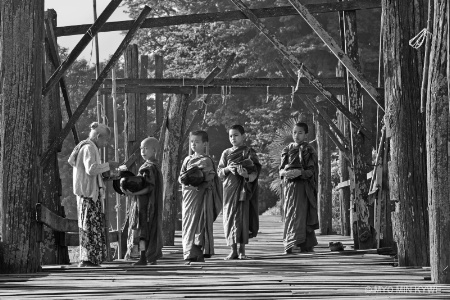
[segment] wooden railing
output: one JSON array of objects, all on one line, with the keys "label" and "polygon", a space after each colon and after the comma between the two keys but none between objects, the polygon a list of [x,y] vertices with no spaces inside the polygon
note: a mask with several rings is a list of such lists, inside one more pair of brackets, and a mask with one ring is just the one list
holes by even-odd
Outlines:
[{"label": "wooden railing", "polygon": [[[78,220],[72,219],[64,218],[58,215],[50,210],[41,203],[37,203],[36,206],[36,219],[38,224],[47,226],[55,231],[60,233],[59,242],[61,246],[79,246],[79,235]],[[109,231],[109,241],[110,243],[118,241],[118,231]],[[42,241],[42,238],[38,238],[38,241]]]}]

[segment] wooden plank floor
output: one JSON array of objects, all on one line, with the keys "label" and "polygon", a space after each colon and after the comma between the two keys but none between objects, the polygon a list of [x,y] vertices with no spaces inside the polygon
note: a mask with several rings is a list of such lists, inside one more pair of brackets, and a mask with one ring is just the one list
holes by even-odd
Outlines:
[{"label": "wooden plank floor", "polygon": [[277,216],[262,216],[259,236],[251,241],[247,248],[247,253],[253,259],[225,261],[223,259],[229,251],[225,244],[220,219],[215,222],[216,244],[216,256],[203,263],[193,263],[187,266],[182,259],[179,231],[176,235],[176,246],[164,248],[164,257],[156,266],[134,267],[129,262],[119,261],[103,264],[101,268],[77,268],[73,265],[69,266],[45,266],[43,272],[36,274],[8,275],[0,276],[0,299],[16,298],[21,299],[150,299],[208,298],[223,299],[282,299],[286,298],[299,299],[360,299],[364,298],[377,299],[393,298],[398,299],[450,299],[450,285],[435,285],[425,279],[431,272],[426,268],[407,268],[393,267],[394,259],[389,256],[359,253],[354,251],[332,252],[327,247],[329,241],[340,241],[347,245],[352,244],[349,238],[336,235],[332,236],[319,236],[319,245],[313,254],[296,253],[288,256],[282,254],[282,224]]}]

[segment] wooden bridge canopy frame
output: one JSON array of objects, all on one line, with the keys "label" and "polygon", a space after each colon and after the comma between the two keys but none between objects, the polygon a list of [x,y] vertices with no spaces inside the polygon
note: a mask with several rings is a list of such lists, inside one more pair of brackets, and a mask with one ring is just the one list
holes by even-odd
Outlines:
[{"label": "wooden bridge canopy frame", "polygon": [[[347,90],[345,84],[346,80],[338,79],[331,79],[335,85],[331,85],[317,78],[273,36],[269,32],[260,21],[258,17],[275,17],[285,15],[295,15],[299,13],[318,34],[335,55],[352,73],[382,109],[384,104],[380,95],[381,91],[374,88],[367,81],[354,63],[320,26],[310,12],[325,12],[374,8],[381,8],[381,1],[350,1],[324,4],[302,5],[297,1],[291,1],[292,7],[284,7],[250,10],[239,0],[230,0],[238,6],[239,11],[220,13],[169,17],[163,18],[151,18],[142,22],[141,28],[150,28],[180,24],[186,24],[202,22],[224,21],[248,18],[258,27],[275,46],[306,78],[300,81],[301,88],[297,90],[296,95],[322,94],[356,126],[358,133],[363,133],[367,140],[374,138],[373,133],[362,124],[334,95],[339,94],[344,95]],[[266,94],[291,95],[293,84],[297,77],[290,74],[289,78],[245,79],[216,79],[207,85],[199,79],[183,79],[183,85],[180,84],[181,79],[117,79],[117,93],[138,93],[142,94],[151,93],[162,94],[162,93],[191,95],[214,94],[221,94],[224,87],[233,87],[229,90],[229,94]],[[321,116],[320,120],[326,126],[328,135],[351,162],[352,160],[349,150],[350,143],[332,122],[330,117],[317,105],[307,97],[303,101],[313,112]],[[58,36],[77,34],[85,30],[87,25],[80,25],[55,29]],[[122,30],[130,27],[130,22],[113,22],[104,24],[100,31]],[[100,94],[110,94],[110,88],[106,87],[98,89]],[[109,79],[103,82],[109,84]],[[368,218],[363,222],[367,224]]]},{"label": "wooden bridge canopy frame", "polygon": [[[355,125],[359,134],[363,134],[367,138],[373,138],[372,132],[363,126],[362,122],[333,95],[338,92],[345,93],[345,88],[341,84],[335,91],[328,87],[317,78],[295,57],[289,53],[277,39],[269,34],[259,21],[259,17],[276,17],[286,15],[298,15],[299,10],[307,20],[311,21],[308,9],[313,13],[364,9],[382,7],[379,0],[350,1],[324,4],[313,4],[304,6],[292,0],[294,7],[285,7],[250,10],[241,1],[232,0],[240,9],[232,12],[161,18],[153,18],[145,19],[151,9],[146,6],[136,21],[105,23],[108,16],[107,12],[101,15],[94,25],[84,25],[67,28],[56,28],[55,32],[57,36],[73,34],[89,33],[90,28],[95,28],[97,32],[131,29],[115,53],[71,117],[54,141],[43,153],[40,160],[41,166],[47,165],[51,156],[61,145],[64,140],[71,131],[76,135],[74,128],[76,122],[86,108],[91,99],[98,90],[104,95],[106,90],[100,89],[108,73],[129,43],[134,33],[140,28],[150,28],[180,24],[190,24],[194,23],[236,20],[248,18],[254,23],[308,80],[312,84],[303,83],[305,86],[297,91],[297,95],[302,94],[314,94],[318,90]],[[233,86],[233,79],[218,85],[205,86],[213,82],[213,78],[209,77],[198,84],[191,86],[156,86],[151,84],[147,86],[124,86],[122,91],[120,86],[117,92],[132,93],[172,93],[190,95],[188,99],[192,100],[194,94],[198,95],[198,85],[202,85],[208,94],[219,94],[218,89],[222,86]],[[268,92],[275,94],[292,94],[292,84],[296,79],[291,75],[281,79],[278,85],[265,85],[257,82],[253,87],[249,81],[245,87],[236,86],[231,90],[235,93],[259,93],[264,94]],[[330,126],[327,132],[334,137],[334,141],[342,151],[349,155],[348,151],[345,151],[350,143],[339,133],[339,129],[331,126],[329,121],[331,118],[320,111],[320,106],[311,101],[306,101],[307,105],[314,111],[322,117],[323,124]],[[369,95],[381,106],[382,101],[377,90],[366,84],[363,78],[351,60],[347,58],[342,50],[335,53],[338,57],[363,84]],[[70,61],[62,63],[44,87],[43,94],[47,93],[50,88],[59,82],[64,90],[63,74],[70,65]],[[80,41],[81,45],[86,45],[87,35]],[[113,0],[109,3],[112,7],[121,1]],[[69,57],[74,61],[75,54]]]}]

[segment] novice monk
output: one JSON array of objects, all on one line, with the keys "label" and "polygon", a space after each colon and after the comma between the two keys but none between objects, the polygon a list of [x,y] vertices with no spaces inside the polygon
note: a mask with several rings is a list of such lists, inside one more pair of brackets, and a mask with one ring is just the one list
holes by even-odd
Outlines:
[{"label": "novice monk", "polygon": [[[244,128],[240,125],[234,125],[229,128],[229,137],[230,141],[233,146],[223,152],[218,166],[219,176],[223,181],[223,219],[225,235],[227,241],[227,245],[231,247],[231,253],[224,259],[247,259],[245,252],[245,244],[248,244],[249,238],[256,237],[259,227],[258,200],[258,178],[261,168],[255,151],[251,148],[244,145],[245,137],[245,133]],[[237,251],[237,243],[240,243],[239,254]]]},{"label": "novice monk", "polygon": [[145,265],[148,263],[155,265],[158,258],[162,257],[162,249],[163,245],[162,240],[162,204],[163,196],[162,175],[156,159],[157,152],[159,148],[159,143],[156,138],[150,137],[143,140],[140,147],[141,151],[141,155],[145,161],[143,165],[139,168],[138,176],[144,176],[146,188],[133,193],[127,190],[122,190],[127,196],[137,196],[132,199],[129,214],[129,221],[130,227],[134,231],[134,235],[130,229],[127,244],[127,252],[126,257],[129,257],[132,249],[134,236],[139,237],[140,260],[133,265]]},{"label": "novice monk", "polygon": [[283,239],[286,254],[291,254],[294,246],[299,246],[302,252],[313,252],[313,247],[317,245],[317,241],[314,230],[319,228],[317,208],[317,155],[314,149],[306,140],[306,136],[308,132],[308,124],[299,122],[292,128],[292,135],[294,142],[285,147],[281,154],[281,163],[279,173],[282,179],[283,186],[284,208],[285,215],[284,220],[284,234]]},{"label": "novice monk", "polygon": [[[199,262],[204,261],[204,257],[209,258],[214,254],[213,223],[222,209],[222,187],[216,172],[214,163],[210,157],[204,154],[208,141],[208,134],[204,131],[195,131],[190,133],[190,146],[195,154],[186,157],[182,165],[179,181],[182,185],[182,234],[183,256],[186,261]],[[200,169],[203,174],[203,182],[196,186],[188,185],[189,181],[188,174],[195,166]]]}]

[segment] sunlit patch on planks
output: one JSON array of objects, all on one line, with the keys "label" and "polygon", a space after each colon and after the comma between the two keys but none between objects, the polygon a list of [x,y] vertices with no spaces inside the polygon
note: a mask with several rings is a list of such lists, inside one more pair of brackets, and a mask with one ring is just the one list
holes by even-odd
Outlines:
[{"label": "sunlit patch on planks", "polygon": [[[254,259],[242,261],[237,260],[227,261],[222,260],[229,252],[225,244],[220,216],[215,225],[216,255],[204,263],[193,263],[187,266],[182,259],[180,232],[177,232],[175,246],[164,248],[164,257],[157,266],[133,267],[128,261],[119,261],[103,264],[101,268],[77,268],[73,265],[69,266],[45,266],[43,272],[37,274],[7,275],[0,276],[0,299],[16,298],[21,299],[150,299],[210,298],[221,299],[281,299],[288,298],[339,299],[384,298],[409,299],[450,299],[450,286],[441,285],[437,286],[423,279],[431,275],[428,268],[405,268],[393,267],[394,259],[389,256],[379,255],[374,251],[350,251],[351,239],[343,236],[318,236],[319,244],[315,253],[295,253],[289,256],[283,255],[282,234],[282,224],[278,216],[262,216],[259,236],[251,240],[246,253]],[[437,288],[438,293],[399,293],[404,286],[429,286]],[[344,252],[331,252],[328,247],[329,241],[340,241],[347,246]],[[371,289],[378,288],[379,293],[366,293],[367,286]]]}]

